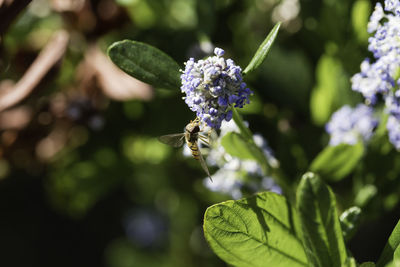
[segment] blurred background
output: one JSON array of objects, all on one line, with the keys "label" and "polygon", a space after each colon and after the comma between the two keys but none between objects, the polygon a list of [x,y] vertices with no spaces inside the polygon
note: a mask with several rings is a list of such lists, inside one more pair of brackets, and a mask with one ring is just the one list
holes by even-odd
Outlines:
[{"label": "blurred background", "polygon": [[[117,40],[130,39],[148,43],[164,51],[182,65],[190,56],[198,59],[211,54],[214,46],[225,48],[227,56],[244,68],[276,22],[283,21],[279,35],[266,61],[257,71],[246,77],[246,81],[255,94],[250,105],[242,112],[253,131],[262,134],[267,140],[286,175],[296,182],[307,169],[310,162],[329,141],[323,127],[334,110],[345,104],[353,105],[361,101],[361,96],[351,91],[349,78],[358,71],[361,62],[367,55],[368,34],[365,27],[375,2],[366,0],[63,0],[0,0],[0,266],[105,266],[109,267],[160,266],[226,266],[208,247],[203,237],[202,222],[204,211],[208,206],[231,197],[209,191],[203,184],[205,176],[198,162],[183,156],[181,149],[173,149],[158,142],[156,136],[180,132],[193,116],[182,100],[179,88],[174,91],[149,86],[126,75],[115,67],[106,55],[106,48]],[[366,209],[363,226],[349,244],[357,261],[376,260],[387,237],[399,217],[398,198],[378,200],[370,186],[357,202]],[[333,185],[341,209],[347,208],[357,196],[357,187],[348,179]]]}]

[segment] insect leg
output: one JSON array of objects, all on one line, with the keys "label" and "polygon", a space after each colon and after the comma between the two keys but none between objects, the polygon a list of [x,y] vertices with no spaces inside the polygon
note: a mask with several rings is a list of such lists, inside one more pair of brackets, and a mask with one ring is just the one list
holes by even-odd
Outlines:
[{"label": "insect leg", "polygon": [[209,140],[211,139],[204,137],[206,136],[198,135],[198,138],[207,145],[209,146],[210,145]]}]

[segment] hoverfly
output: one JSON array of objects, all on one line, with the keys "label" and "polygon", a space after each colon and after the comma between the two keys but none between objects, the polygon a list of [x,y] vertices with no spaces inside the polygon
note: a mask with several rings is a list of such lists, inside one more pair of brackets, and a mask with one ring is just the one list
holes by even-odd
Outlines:
[{"label": "hoverfly", "polygon": [[194,159],[199,160],[201,166],[211,180],[212,179],[207,166],[203,157],[199,149],[198,142],[199,139],[208,145],[209,143],[207,139],[203,136],[199,134],[200,130],[200,120],[197,116],[197,118],[186,125],[184,133],[173,134],[165,135],[158,137],[158,140],[163,143],[175,147],[179,147],[186,143],[191,151],[192,155]]}]

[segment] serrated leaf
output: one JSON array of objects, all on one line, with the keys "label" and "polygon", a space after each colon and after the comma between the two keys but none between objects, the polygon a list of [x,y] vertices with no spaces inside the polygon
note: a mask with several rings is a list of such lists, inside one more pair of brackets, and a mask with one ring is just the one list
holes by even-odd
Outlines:
[{"label": "serrated leaf", "polygon": [[302,178],[297,190],[297,208],[303,231],[303,241],[308,260],[311,266],[321,267],[330,266],[345,266],[347,259],[347,255],[340,224],[336,209],[336,201],[333,192],[323,182],[318,176],[312,173],[306,173]]},{"label": "serrated leaf", "polygon": [[360,222],[361,209],[359,207],[353,206],[344,211],[340,216],[340,221],[341,227],[345,241],[350,240],[356,231]]},{"label": "serrated leaf", "polygon": [[326,180],[333,181],[338,181],[342,179],[352,172],[357,166],[363,155],[364,151],[364,147],[362,143],[358,143],[355,145],[342,144],[335,146],[329,146],[322,150],[313,161],[310,166],[310,171],[317,173]]},{"label": "serrated leaf", "polygon": [[296,211],[289,204],[285,197],[269,192],[264,192],[249,198],[233,201],[228,201],[214,205],[208,208],[205,214],[204,225],[204,232],[206,239],[213,250],[219,257],[229,264],[240,267],[283,266],[308,266],[306,256],[299,235],[299,226]]},{"label": "serrated leaf", "polygon": [[273,43],[277,36],[281,24],[279,21],[270,32],[266,38],[262,43],[258,49],[250,62],[243,72],[243,74],[247,74],[259,67],[259,66],[265,59],[268,54]]},{"label": "serrated leaf", "polygon": [[378,261],[376,265],[378,267],[382,267],[386,265],[388,263],[393,260],[393,257],[395,252],[398,248],[400,244],[400,220],[399,220],[388,239],[388,240]]},{"label": "serrated leaf", "polygon": [[180,86],[180,80],[179,65],[168,55],[157,48],[147,44],[135,41],[128,40],[124,40],[115,43],[110,46],[108,50],[108,54],[111,59],[117,66],[128,74],[139,80],[157,87],[172,89],[178,89]]}]

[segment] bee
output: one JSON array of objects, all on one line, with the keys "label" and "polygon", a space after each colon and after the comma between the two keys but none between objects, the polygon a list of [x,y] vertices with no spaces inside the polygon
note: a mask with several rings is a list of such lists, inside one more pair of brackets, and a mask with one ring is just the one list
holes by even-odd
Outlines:
[{"label": "bee", "polygon": [[199,149],[198,142],[199,139],[208,145],[210,144],[207,139],[203,136],[199,134],[201,132],[200,127],[200,120],[197,116],[197,118],[186,125],[184,133],[171,134],[158,137],[158,140],[163,143],[175,147],[179,147],[186,143],[191,151],[193,158],[199,161],[201,166],[211,180],[212,180],[208,168],[202,155]]}]

